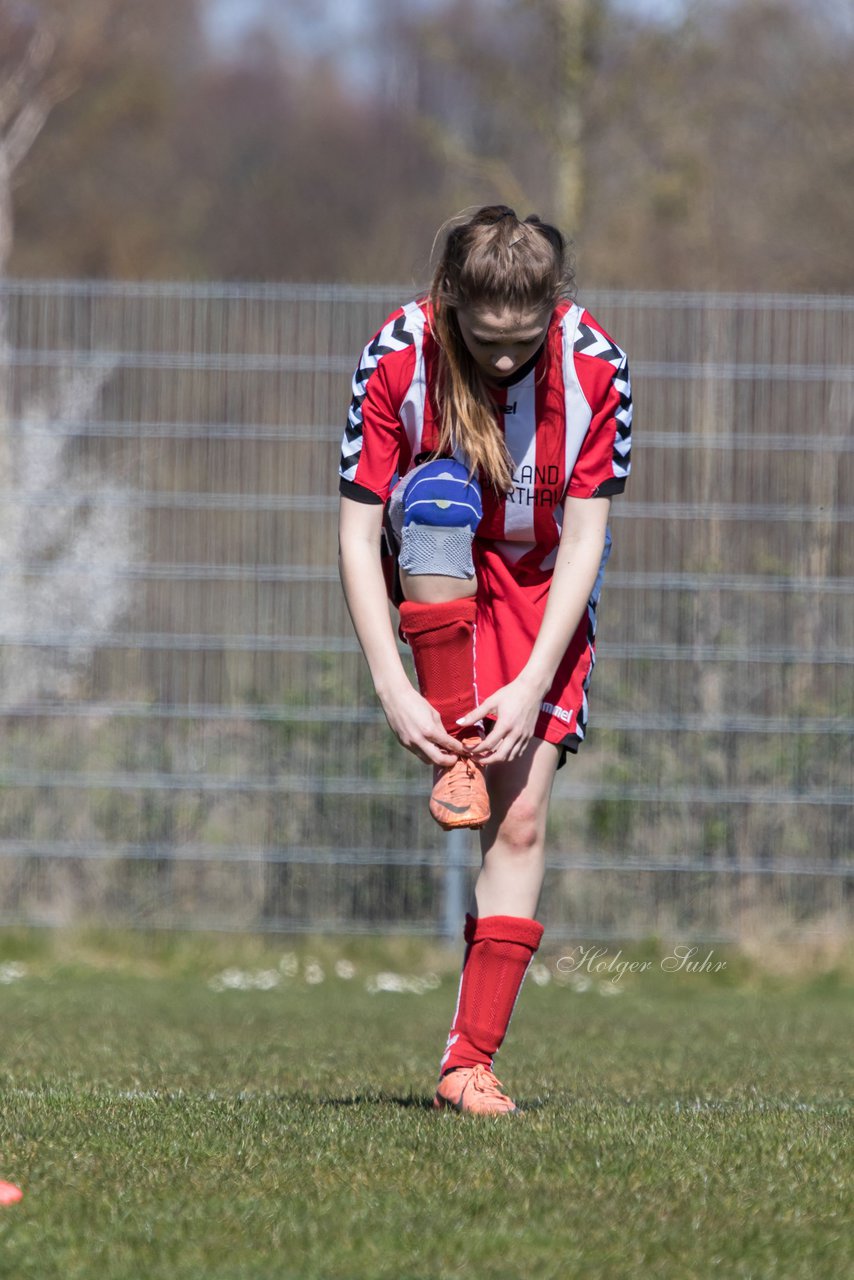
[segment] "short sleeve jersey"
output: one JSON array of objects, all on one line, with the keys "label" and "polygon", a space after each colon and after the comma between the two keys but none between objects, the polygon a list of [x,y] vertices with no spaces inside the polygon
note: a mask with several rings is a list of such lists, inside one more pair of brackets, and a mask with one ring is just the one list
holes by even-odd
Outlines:
[{"label": "short sleeve jersey", "polygon": [[[514,469],[512,492],[504,496],[483,485],[484,516],[476,534],[519,572],[548,573],[554,564],[566,497],[610,496],[623,491],[630,469],[632,406],[628,359],[594,318],[578,304],[563,302],[554,311],[542,347],[526,366],[491,390]],[[394,312],[363,352],[353,379],[353,394],[343,441],[339,473],[341,494],[365,502],[384,503],[398,478],[436,449],[439,438],[439,414],[434,393],[438,353],[426,301],[414,301]]]}]

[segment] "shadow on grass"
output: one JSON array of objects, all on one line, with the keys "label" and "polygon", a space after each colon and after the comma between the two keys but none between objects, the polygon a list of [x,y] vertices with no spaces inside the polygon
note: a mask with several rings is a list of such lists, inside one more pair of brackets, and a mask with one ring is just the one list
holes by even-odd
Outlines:
[{"label": "shadow on grass", "polygon": [[380,1093],[352,1094],[346,1097],[329,1097],[316,1099],[321,1105],[337,1107],[358,1106],[384,1106],[393,1105],[401,1107],[428,1110],[432,1110],[432,1096],[398,1096]]},{"label": "shadow on grass", "polygon": [[[433,1095],[425,1096],[400,1096],[378,1093],[365,1093],[336,1098],[318,1098],[318,1103],[323,1106],[341,1107],[354,1106],[396,1106],[407,1109],[417,1109],[433,1112]],[[518,1100],[519,1112],[529,1112],[541,1109],[546,1105],[540,1098],[529,1100]]]}]

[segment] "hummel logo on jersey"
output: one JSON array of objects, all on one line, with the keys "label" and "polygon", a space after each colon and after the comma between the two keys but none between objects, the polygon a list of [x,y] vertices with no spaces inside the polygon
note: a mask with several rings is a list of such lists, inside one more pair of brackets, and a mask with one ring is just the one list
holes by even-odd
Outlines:
[{"label": "hummel logo on jersey", "polygon": [[513,402],[512,404],[509,403],[503,406],[499,405],[498,407],[500,412],[506,415],[516,414],[517,410],[517,402]]}]

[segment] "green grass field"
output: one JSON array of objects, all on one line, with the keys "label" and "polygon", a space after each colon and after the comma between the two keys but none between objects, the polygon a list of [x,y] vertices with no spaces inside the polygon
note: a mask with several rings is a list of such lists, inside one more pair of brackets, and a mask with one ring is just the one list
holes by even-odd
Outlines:
[{"label": "green grass field", "polygon": [[[497,1066],[499,1077],[527,1108],[523,1118],[481,1119],[434,1113],[429,1108],[437,1063],[455,998],[457,957],[419,942],[363,940],[273,941],[135,936],[126,939],[9,933],[0,936],[0,1177],[24,1188],[22,1203],[0,1209],[0,1275],[18,1280],[103,1280],[444,1277],[612,1280],[775,1277],[839,1280],[853,1274],[851,1070],[854,1042],[850,970],[816,970],[799,978],[763,971],[730,954],[721,974],[666,973],[656,947],[625,949],[624,958],[646,958],[650,968],[618,981],[581,973],[555,981],[559,943],[528,980]],[[382,970],[422,979],[414,991],[372,991]],[[355,970],[349,978],[334,971],[343,959]]]}]

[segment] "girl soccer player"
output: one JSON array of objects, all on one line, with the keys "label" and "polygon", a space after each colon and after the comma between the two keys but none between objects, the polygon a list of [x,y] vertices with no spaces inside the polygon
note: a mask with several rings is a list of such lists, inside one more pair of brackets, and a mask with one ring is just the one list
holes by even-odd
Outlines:
[{"label": "girl soccer player", "polygon": [[[428,295],[395,311],[363,352],[355,377],[340,466],[340,567],[346,600],[385,715],[401,744],[435,768],[430,811],[441,826],[480,828],[482,863],[464,925],[465,953],[457,1002],[433,1106],[480,1114],[517,1111],[492,1070],[524,978],[544,931],[535,918],[543,879],[547,809],[556,770],[585,737],[598,594],[610,547],[608,520],[611,498],[623,490],[629,471],[631,396],[627,358],[594,319],[574,301],[564,239],[555,227],[501,205],[483,208],[448,231]],[[400,611],[400,633],[411,646],[420,693],[412,686],[401,663],[386,601],[387,591]]]}]

